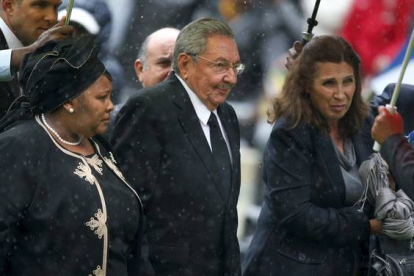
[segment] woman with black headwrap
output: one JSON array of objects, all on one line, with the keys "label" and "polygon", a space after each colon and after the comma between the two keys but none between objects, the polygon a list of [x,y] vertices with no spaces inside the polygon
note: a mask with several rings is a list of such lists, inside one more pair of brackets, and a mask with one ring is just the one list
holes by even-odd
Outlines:
[{"label": "woman with black headwrap", "polygon": [[138,275],[142,224],[142,208],[139,196],[124,179],[109,148],[103,139],[96,135],[105,132],[113,106],[111,100],[111,78],[98,58],[91,37],[83,37],[78,40],[70,39],[48,43],[24,59],[21,71],[21,85],[27,97],[19,100],[20,108],[11,113],[0,125],[7,130],[0,134],[0,275]]}]

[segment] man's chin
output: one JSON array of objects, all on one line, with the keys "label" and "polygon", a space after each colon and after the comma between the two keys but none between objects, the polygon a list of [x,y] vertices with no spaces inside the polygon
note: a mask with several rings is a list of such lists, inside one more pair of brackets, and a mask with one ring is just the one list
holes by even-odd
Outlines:
[{"label": "man's chin", "polygon": [[21,40],[22,44],[25,46],[29,46],[33,44],[41,34],[42,33],[38,33],[39,35],[35,37],[31,37],[26,39],[27,40]]},{"label": "man's chin", "polygon": [[216,108],[220,105],[224,103],[227,97],[220,97],[219,99],[217,98],[211,101],[210,100],[210,104]]}]

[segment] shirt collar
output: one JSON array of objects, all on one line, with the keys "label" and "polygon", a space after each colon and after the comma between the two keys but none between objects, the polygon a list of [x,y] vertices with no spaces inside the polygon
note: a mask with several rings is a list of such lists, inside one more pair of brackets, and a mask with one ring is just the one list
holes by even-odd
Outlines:
[{"label": "shirt collar", "polygon": [[212,111],[216,116],[218,116],[217,111],[217,109],[210,111],[205,105],[198,97],[189,87],[183,79],[177,74],[175,74],[175,75],[184,87],[190,98],[192,104],[196,112],[197,116],[203,124],[207,125],[209,119]]},{"label": "shirt collar", "polygon": [[14,49],[23,47],[23,45],[13,32],[11,30],[2,18],[0,16],[0,28],[6,40],[9,49]]}]

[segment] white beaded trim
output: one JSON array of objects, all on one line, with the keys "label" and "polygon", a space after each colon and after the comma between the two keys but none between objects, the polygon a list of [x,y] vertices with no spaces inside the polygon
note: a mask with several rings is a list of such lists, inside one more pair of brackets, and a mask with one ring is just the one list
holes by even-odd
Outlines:
[{"label": "white beaded trim", "polygon": [[78,145],[82,142],[83,136],[80,136],[78,141],[76,142],[71,142],[67,141],[62,138],[61,137],[47,122],[43,113],[42,112],[41,117],[43,122],[48,130],[50,130],[58,139],[60,141],[65,144],[73,146],[77,146]]}]

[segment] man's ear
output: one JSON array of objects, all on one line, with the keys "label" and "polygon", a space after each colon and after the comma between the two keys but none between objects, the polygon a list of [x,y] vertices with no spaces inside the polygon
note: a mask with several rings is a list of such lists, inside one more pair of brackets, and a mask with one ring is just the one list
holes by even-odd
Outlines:
[{"label": "man's ear", "polygon": [[194,61],[191,56],[185,53],[181,53],[178,57],[178,67],[180,72],[180,76],[185,80],[189,77],[188,76],[189,69],[193,64]]},{"label": "man's ear", "polygon": [[15,8],[15,7],[17,4],[16,0],[2,0],[1,4],[2,6],[1,5],[3,12],[4,12],[8,14],[13,12]]},{"label": "man's ear", "polygon": [[136,75],[141,83],[142,83],[143,79],[142,81],[142,74],[144,67],[143,69],[143,64],[140,59],[136,59],[134,63],[134,67],[135,69]]}]

